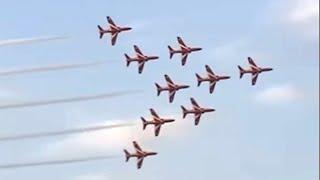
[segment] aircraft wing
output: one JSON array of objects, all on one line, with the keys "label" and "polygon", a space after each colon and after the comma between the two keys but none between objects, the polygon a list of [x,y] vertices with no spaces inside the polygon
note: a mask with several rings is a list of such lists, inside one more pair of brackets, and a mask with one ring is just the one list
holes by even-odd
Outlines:
[{"label": "aircraft wing", "polygon": [[248,60],[249,64],[255,67],[258,67],[251,57],[248,57]]},{"label": "aircraft wing", "polygon": [[165,79],[167,82],[168,86],[173,86],[174,84],[174,83],[168,75],[165,75]]},{"label": "aircraft wing", "polygon": [[137,168],[140,169],[141,168],[143,163],[144,157],[138,157],[137,162]]},{"label": "aircraft wing", "polygon": [[143,53],[142,52],[137,45],[134,45],[134,49],[135,51],[138,55],[143,56]]},{"label": "aircraft wing", "polygon": [[150,109],[151,115],[157,118],[159,118],[158,114],[156,113],[154,109]]},{"label": "aircraft wing", "polygon": [[200,121],[201,115],[201,113],[197,113],[199,114],[195,114],[195,125],[198,125]]},{"label": "aircraft wing", "polygon": [[109,24],[112,29],[117,29],[117,26],[116,25],[110,16],[107,16],[107,20]]},{"label": "aircraft wing", "polygon": [[175,95],[176,91],[175,90],[173,91],[169,91],[169,101],[170,103],[173,102]]},{"label": "aircraft wing", "polygon": [[133,145],[135,149],[138,153],[141,153],[142,151],[141,147],[140,147],[136,141],[133,141]]},{"label": "aircraft wing", "polygon": [[113,33],[111,36],[111,44],[114,45],[115,45],[117,40],[118,34],[119,33]]},{"label": "aircraft wing", "polygon": [[182,53],[182,66],[185,65],[188,57],[188,53]]},{"label": "aircraft wing", "polygon": [[258,78],[259,73],[256,73],[252,74],[252,85],[255,85]]},{"label": "aircraft wing", "polygon": [[161,124],[157,124],[156,126],[155,124],[155,136],[158,136],[160,132],[161,126]]},{"label": "aircraft wing", "polygon": [[192,104],[195,109],[196,109],[200,107],[197,102],[196,102],[194,98],[190,98]]},{"label": "aircraft wing", "polygon": [[214,93],[213,92],[215,88],[216,82],[210,82],[210,93]]},{"label": "aircraft wing", "polygon": [[215,74],[212,70],[208,65],[205,65],[206,70],[209,75],[215,75]]},{"label": "aircraft wing", "polygon": [[138,70],[140,74],[141,73],[142,73],[144,66],[145,62],[144,61],[140,61],[139,64]]},{"label": "aircraft wing", "polygon": [[182,50],[183,49],[187,49],[187,47],[185,43],[184,42],[181,37],[177,37],[178,42]]}]

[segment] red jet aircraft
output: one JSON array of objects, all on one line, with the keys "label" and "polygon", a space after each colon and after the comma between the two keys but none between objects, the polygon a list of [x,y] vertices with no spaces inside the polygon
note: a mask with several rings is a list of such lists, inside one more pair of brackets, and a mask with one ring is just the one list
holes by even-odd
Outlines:
[{"label": "red jet aircraft", "polygon": [[222,76],[216,75],[208,65],[205,65],[205,66],[207,73],[207,77],[202,77],[198,74],[196,73],[197,80],[198,84],[198,88],[200,86],[202,82],[208,81],[210,84],[210,93],[213,93],[216,83],[221,80],[225,80],[230,78],[230,76]]},{"label": "red jet aircraft", "polygon": [[145,120],[142,116],[141,119],[143,123],[143,129],[144,131],[147,126],[147,125],[152,124],[154,125],[155,129],[155,136],[158,136],[160,132],[161,126],[166,123],[174,122],[176,120],[172,119],[168,119],[160,118],[156,112],[152,109],[150,109],[151,114],[153,118],[151,121],[149,121]]},{"label": "red jet aircraft", "polygon": [[238,65],[238,66],[240,73],[240,79],[241,79],[243,75],[247,73],[252,74],[252,85],[255,85],[259,74],[263,72],[270,71],[274,70],[271,68],[262,68],[256,65],[256,64],[251,57],[248,57],[248,61],[250,65],[251,66],[247,69],[244,69]]},{"label": "red jet aircraft", "polygon": [[196,47],[188,47],[183,41],[181,37],[177,37],[178,42],[180,47],[181,48],[176,50],[174,49],[170,46],[168,46],[170,55],[170,59],[172,58],[174,54],[179,53],[182,55],[182,66],[184,66],[187,60],[188,55],[193,52],[202,50],[202,48]]},{"label": "red jet aircraft", "polygon": [[209,112],[212,112],[216,110],[212,108],[204,108],[200,107],[196,101],[192,98],[190,98],[191,102],[193,106],[193,109],[189,110],[188,110],[183,106],[181,106],[183,113],[183,118],[185,118],[187,114],[194,114],[195,118],[195,125],[198,125],[202,114]]},{"label": "red jet aircraft", "polygon": [[136,57],[131,58],[129,55],[125,54],[127,67],[131,64],[130,63],[135,61],[138,62],[139,67],[138,68],[139,75],[140,74],[141,74],[143,70],[145,62],[152,60],[155,60],[160,58],[157,56],[148,56],[144,55],[137,45],[134,45],[134,49],[136,53]]},{"label": "red jet aircraft", "polygon": [[179,85],[174,83],[168,75],[164,75],[165,79],[167,82],[167,87],[161,87],[159,84],[155,83],[157,90],[157,95],[159,96],[162,91],[168,91],[169,93],[169,102],[172,103],[174,99],[176,91],[180,90],[181,89],[185,89],[191,87],[187,85]]},{"label": "red jet aircraft", "polygon": [[131,27],[121,27],[116,25],[113,21],[110,16],[107,16],[107,20],[109,24],[109,29],[104,29],[99,25],[98,24],[99,34],[99,38],[101,39],[105,33],[110,33],[111,35],[111,44],[114,45],[116,44],[118,34],[124,31],[128,31],[132,29]]},{"label": "red jet aircraft", "polygon": [[143,151],[139,145],[138,145],[136,141],[133,141],[133,145],[136,151],[136,153],[134,153],[130,154],[125,148],[124,150],[126,158],[126,162],[128,162],[131,157],[136,157],[137,159],[137,169],[140,169],[142,167],[143,161],[145,157],[149,156],[158,155],[156,154],[158,153],[154,152]]}]

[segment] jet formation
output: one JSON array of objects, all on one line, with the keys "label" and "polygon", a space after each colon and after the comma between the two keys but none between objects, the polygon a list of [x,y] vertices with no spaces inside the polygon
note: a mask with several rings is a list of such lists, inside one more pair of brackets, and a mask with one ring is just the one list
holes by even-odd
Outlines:
[{"label": "jet formation", "polygon": [[[209,82],[209,94],[215,93],[214,92],[217,82],[224,80],[230,79],[230,76],[224,75],[217,75],[209,65],[205,65],[207,76],[202,76],[197,73],[195,73],[198,87],[204,82]],[[172,59],[175,54],[181,54],[181,65],[185,67],[189,54],[202,50],[202,47],[192,47],[187,45],[179,35],[177,39],[180,48],[175,49],[168,45],[169,53],[169,58]],[[216,111],[214,108],[206,107],[201,107],[194,98],[190,98],[192,108],[188,109],[181,105],[182,113],[182,118],[185,119],[188,114],[194,114],[194,125],[198,126],[201,118],[203,114]],[[159,116],[154,109],[150,108],[150,112],[152,116],[152,120],[147,120],[143,117],[141,117],[142,123],[142,129],[145,130],[150,125],[154,125],[154,136],[159,136],[162,125],[174,123],[175,119],[166,119]],[[168,86],[160,86],[157,82],[155,84],[157,92],[157,96],[160,96],[161,92],[168,91],[169,95],[169,103],[173,103],[176,92],[182,89],[186,89],[190,87],[189,85],[174,83],[170,77],[166,73],[164,77]],[[138,74],[142,73],[146,62],[159,59],[159,56],[150,56],[143,54],[138,45],[133,45],[136,57],[131,57],[127,54],[125,54],[127,68],[132,62],[138,62]],[[106,32],[111,34],[111,44],[113,47],[116,43],[118,34],[125,31],[130,31],[132,27],[123,27],[117,26],[109,16],[106,17],[109,24],[109,29],[104,29],[98,24],[99,34],[100,40]],[[241,66],[237,66],[240,72],[240,80],[244,74],[252,74],[252,79],[251,84],[254,86],[260,73],[274,70],[271,68],[258,67],[252,58],[248,56],[249,68],[244,70]],[[130,153],[124,149],[126,161],[127,163],[131,157],[137,157],[137,169],[141,168],[145,157],[157,155],[156,152],[143,151],[136,141],[133,141],[133,145],[135,149],[135,153]]]}]

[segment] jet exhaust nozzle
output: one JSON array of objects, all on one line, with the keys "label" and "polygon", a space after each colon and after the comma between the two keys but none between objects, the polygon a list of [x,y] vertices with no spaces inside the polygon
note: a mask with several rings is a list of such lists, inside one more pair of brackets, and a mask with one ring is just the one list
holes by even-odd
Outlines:
[{"label": "jet exhaust nozzle", "polygon": [[143,130],[145,130],[148,124],[148,122],[143,118],[145,117],[141,117],[141,118],[143,125]]},{"label": "jet exhaust nozzle", "polygon": [[162,88],[159,84],[155,83],[157,90],[157,96],[159,96],[161,94],[162,90]]},{"label": "jet exhaust nozzle", "polygon": [[131,156],[129,152],[125,149],[124,150],[126,161],[127,162],[128,162]]},{"label": "jet exhaust nozzle", "polygon": [[129,55],[125,53],[124,56],[125,54],[126,60],[126,66],[128,67],[130,65],[131,61],[131,59]]},{"label": "jet exhaust nozzle", "polygon": [[202,81],[202,77],[198,74],[197,73],[195,74],[197,78],[197,86],[199,87],[201,85]]},{"label": "jet exhaust nozzle", "polygon": [[181,106],[181,107],[183,114],[183,118],[185,118],[187,114],[187,109],[183,106]]},{"label": "jet exhaust nozzle", "polygon": [[168,46],[170,57],[171,60],[174,54],[175,53],[173,48],[172,47],[168,45]]},{"label": "jet exhaust nozzle", "polygon": [[101,40],[104,34],[104,29],[99,25],[97,26],[99,30],[99,37]]},{"label": "jet exhaust nozzle", "polygon": [[238,64],[238,68],[240,73],[240,80],[242,78],[244,73],[244,69],[240,66]]}]

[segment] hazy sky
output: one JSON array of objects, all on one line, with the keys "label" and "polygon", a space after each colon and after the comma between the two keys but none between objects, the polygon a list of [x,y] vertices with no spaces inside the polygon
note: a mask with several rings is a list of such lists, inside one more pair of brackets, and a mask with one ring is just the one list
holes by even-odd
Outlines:
[{"label": "hazy sky", "polygon": [[[131,1],[38,1],[34,0],[22,1],[1,1],[0,22],[0,70],[15,69],[53,64],[76,63],[110,60],[111,62],[97,67],[12,76],[0,77],[0,105],[4,104],[45,99],[72,97],[83,95],[142,89],[143,93],[88,102],[19,109],[0,110],[0,136],[51,131],[131,121],[138,122],[137,126],[114,129],[92,133],[27,140],[0,142],[0,164],[76,158],[104,155],[119,155],[119,158],[65,165],[34,167],[20,169],[0,170],[0,180],[43,180],[110,180],[117,179],[148,180],[179,179],[190,180],[203,179],[240,180],[317,180],[319,175],[319,75],[319,1],[313,0],[228,1],[212,0],[186,1],[153,0]],[[110,35],[99,41],[96,24],[106,25],[106,15],[111,16],[117,24],[134,27],[131,32],[121,34],[115,47],[110,46]],[[140,116],[150,117],[149,110],[152,106],[162,116],[176,118],[176,123],[163,126],[160,137],[153,137],[153,128],[149,127],[143,132],[140,122]],[[191,88],[177,93],[174,103],[169,104],[166,92],[157,98],[154,82],[165,83],[163,74],[169,74],[174,81],[191,85]],[[145,159],[142,170],[137,170],[135,160],[125,164],[122,149],[127,148],[132,151],[132,140],[137,140],[144,149],[157,151],[159,155]],[[160,55],[159,61],[147,63],[142,75],[137,74],[137,65],[132,63],[128,69],[125,65],[124,53],[133,54],[132,44],[137,44],[145,54]],[[252,56],[258,65],[274,67],[274,71],[261,74],[255,87],[251,87],[249,75],[240,80],[237,65],[247,66],[246,56]],[[209,64],[217,74],[231,75],[232,79],[217,84],[214,94],[210,95],[207,83],[197,89],[195,73],[205,74],[204,64]],[[203,51],[190,55],[186,66],[182,68],[179,55],[170,60],[167,45],[177,47],[176,36],[184,37],[186,44],[203,47]],[[192,115],[182,120],[180,105],[190,106],[189,97],[194,97],[201,105],[215,108],[216,112],[204,115],[199,125],[195,128]],[[47,42],[33,41],[38,37],[51,39]],[[17,39],[32,40],[21,44]]]}]

